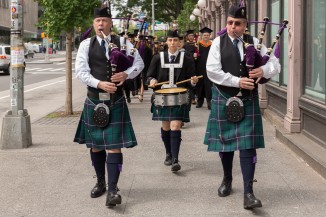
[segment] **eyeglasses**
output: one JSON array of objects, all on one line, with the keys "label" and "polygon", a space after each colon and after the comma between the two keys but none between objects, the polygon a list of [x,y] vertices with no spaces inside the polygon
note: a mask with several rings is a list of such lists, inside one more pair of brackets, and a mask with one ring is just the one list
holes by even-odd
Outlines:
[{"label": "eyeglasses", "polygon": [[235,26],[239,26],[243,23],[240,21],[234,21],[231,20],[227,21],[227,24],[231,26],[233,25],[233,22]]}]

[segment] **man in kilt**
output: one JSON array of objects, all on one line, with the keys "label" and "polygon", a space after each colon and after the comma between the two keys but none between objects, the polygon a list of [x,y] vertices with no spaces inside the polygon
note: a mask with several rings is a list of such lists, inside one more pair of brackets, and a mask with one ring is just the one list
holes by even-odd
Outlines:
[{"label": "man in kilt", "polygon": [[[147,72],[147,82],[149,87],[153,87],[154,91],[161,89],[161,86],[155,86],[155,84],[166,81],[169,81],[169,68],[162,68],[161,62],[166,63],[181,63],[183,58],[183,65],[179,68],[174,68],[174,82],[182,81],[191,78],[191,82],[181,84],[177,87],[183,87],[188,89],[197,83],[198,79],[195,75],[195,65],[193,59],[184,54],[178,50],[179,42],[180,44],[178,30],[168,32],[166,43],[167,43],[168,49],[160,54],[154,55],[152,59],[151,63]],[[181,168],[178,159],[181,141],[181,122],[190,122],[189,113],[189,107],[187,104],[172,106],[156,106],[152,100],[151,112],[153,113],[152,120],[157,121],[162,121],[161,135],[166,151],[166,156],[164,164],[168,166],[172,165],[171,170],[173,172],[178,172]]]},{"label": "man in kilt", "polygon": [[[257,158],[256,148],[264,148],[264,143],[262,118],[259,106],[258,90],[257,85],[255,80],[259,78],[270,78],[280,72],[280,65],[278,59],[272,56],[266,64],[249,72],[247,71],[244,56],[244,45],[238,39],[234,33],[235,32],[247,42],[256,46],[259,40],[249,35],[244,35],[247,24],[246,13],[246,8],[243,3],[238,6],[233,6],[230,8],[227,20],[226,33],[214,39],[208,57],[206,66],[208,78],[214,83],[212,87],[212,107],[208,121],[205,137],[204,144],[208,145],[208,151],[218,152],[223,166],[224,176],[221,184],[218,190],[218,196],[223,197],[230,195],[232,187],[232,170],[234,151],[239,150],[241,171],[242,171],[244,191],[244,209],[250,209],[262,206],[261,201],[254,196],[253,189],[254,175]],[[243,106],[239,103],[235,112],[240,111],[244,108],[244,116],[242,120],[233,122],[226,111],[230,108],[226,106],[227,99],[241,99],[243,102]],[[260,54],[265,54],[267,50],[264,45]]]},{"label": "man in kilt", "polygon": [[[117,193],[118,189],[117,185],[123,162],[123,156],[121,152],[121,148],[130,148],[136,146],[137,143],[131,122],[127,105],[123,94],[122,85],[124,81],[128,78],[132,79],[140,73],[144,66],[142,59],[137,52],[131,67],[124,71],[113,74],[110,60],[110,56],[108,44],[104,40],[102,32],[106,35],[108,40],[119,47],[123,42],[123,38],[118,36],[111,35],[110,31],[112,23],[110,7],[105,7],[101,9],[97,7],[94,12],[94,19],[93,24],[96,35],[91,38],[84,40],[79,47],[76,59],[76,68],[77,78],[87,86],[87,97],[85,101],[83,110],[75,136],[74,141],[80,144],[85,144],[90,150],[90,157],[96,173],[97,178],[97,182],[95,186],[91,191],[91,197],[96,198],[100,196],[106,191],[105,170],[105,166],[107,166],[108,178],[108,192],[106,201],[106,205],[111,207],[122,202],[121,196]],[[127,43],[127,54],[129,54],[133,46],[128,40]],[[99,115],[96,111],[102,111]],[[101,110],[98,108],[105,108]]]}]

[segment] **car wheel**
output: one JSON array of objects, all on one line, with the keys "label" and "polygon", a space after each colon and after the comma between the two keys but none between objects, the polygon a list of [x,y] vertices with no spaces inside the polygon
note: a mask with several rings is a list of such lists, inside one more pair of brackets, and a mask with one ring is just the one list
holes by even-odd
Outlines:
[{"label": "car wheel", "polygon": [[4,70],[4,73],[8,75],[10,75],[10,65],[7,70]]}]

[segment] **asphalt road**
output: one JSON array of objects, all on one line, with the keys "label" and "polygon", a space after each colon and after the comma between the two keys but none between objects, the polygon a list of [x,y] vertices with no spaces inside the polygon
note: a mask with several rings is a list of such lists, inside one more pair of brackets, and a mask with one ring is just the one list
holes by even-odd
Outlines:
[{"label": "asphalt road", "polygon": [[[56,62],[52,64],[30,64],[27,62],[26,68],[24,76],[24,86],[49,80],[63,76],[65,76],[66,70],[65,72],[66,63],[64,62]],[[0,73],[0,92],[2,91],[9,90],[10,82],[10,76],[2,73]],[[74,61],[72,67],[72,71],[74,74],[74,63],[75,65]]]}]

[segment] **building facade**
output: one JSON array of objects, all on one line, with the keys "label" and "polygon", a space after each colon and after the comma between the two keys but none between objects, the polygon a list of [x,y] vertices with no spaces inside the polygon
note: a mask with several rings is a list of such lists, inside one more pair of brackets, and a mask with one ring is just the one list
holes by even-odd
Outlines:
[{"label": "building facade", "polygon": [[[271,22],[280,23],[285,19],[289,20],[288,28],[284,31],[280,41],[281,47],[281,56],[280,61],[282,66],[282,70],[279,76],[274,77],[269,83],[260,87],[260,102],[262,108],[278,117],[287,133],[294,135],[297,133],[303,135],[326,149],[326,108],[325,85],[326,81],[325,76],[326,50],[325,46],[326,30],[326,19],[325,15],[326,7],[326,0],[246,0],[249,21],[263,21],[263,17],[269,17]],[[199,28],[206,26],[214,30],[215,35],[221,29],[226,26],[226,21],[228,9],[231,4],[238,4],[239,0],[200,0],[197,6],[201,10],[201,14],[197,16],[199,20]],[[269,47],[276,35],[279,27],[269,25],[265,35],[264,44]],[[249,29],[252,35],[258,37],[262,24],[250,22]],[[207,3],[203,8],[203,2]]]},{"label": "building facade", "polygon": [[[33,0],[25,0],[21,2],[23,2],[24,26],[24,37],[27,38],[37,38],[38,30],[36,24],[38,21],[38,14],[39,12],[38,7],[38,3],[37,3]],[[11,14],[11,1],[9,0],[0,0],[0,43],[10,44],[10,40]]]}]

